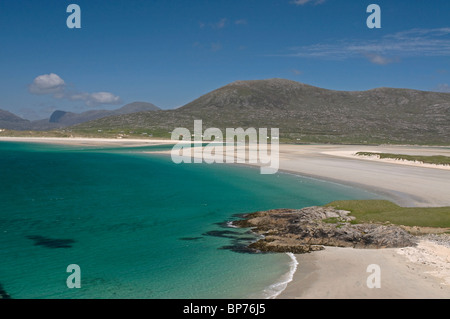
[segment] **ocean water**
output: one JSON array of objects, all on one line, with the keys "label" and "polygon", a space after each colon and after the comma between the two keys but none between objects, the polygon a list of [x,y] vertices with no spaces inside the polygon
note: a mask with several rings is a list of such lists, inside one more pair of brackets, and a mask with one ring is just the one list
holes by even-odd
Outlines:
[{"label": "ocean water", "polygon": [[[261,175],[258,169],[233,165],[184,164],[178,165],[172,163],[169,156],[141,153],[168,148],[164,146],[141,147],[128,149],[62,146],[26,143],[0,142],[0,287],[13,298],[266,298],[277,294],[289,280],[297,264],[291,254],[251,254],[240,251],[241,246],[256,239],[248,231],[227,227],[227,222],[237,218],[235,214],[278,208],[298,208],[325,204],[333,200],[378,198],[373,194],[359,189],[288,174]],[[81,270],[81,289],[69,289],[66,284],[68,274],[67,265],[78,264]]]}]

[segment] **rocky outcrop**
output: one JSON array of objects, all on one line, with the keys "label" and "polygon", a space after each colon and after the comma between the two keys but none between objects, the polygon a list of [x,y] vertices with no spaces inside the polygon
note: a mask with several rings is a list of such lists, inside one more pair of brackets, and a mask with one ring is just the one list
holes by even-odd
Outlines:
[{"label": "rocky outcrop", "polygon": [[232,225],[243,228],[252,228],[253,232],[263,236],[262,238],[248,247],[264,252],[279,252],[306,253],[323,249],[326,246],[364,248],[394,248],[416,246],[416,238],[400,227],[391,225],[371,224],[354,224],[354,218],[346,211],[338,210],[331,207],[309,207],[300,210],[288,209],[282,209],[265,211],[244,215],[242,220],[234,221]]}]

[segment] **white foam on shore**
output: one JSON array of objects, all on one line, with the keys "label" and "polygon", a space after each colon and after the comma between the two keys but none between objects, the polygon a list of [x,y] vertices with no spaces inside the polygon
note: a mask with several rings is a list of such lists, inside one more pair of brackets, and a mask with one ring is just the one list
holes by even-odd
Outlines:
[{"label": "white foam on shore", "polygon": [[[289,263],[290,268],[288,272],[281,277],[280,280],[264,289],[262,293],[262,299],[274,299],[280,295],[287,287],[288,284],[293,281],[293,277],[297,269],[298,263],[297,259],[293,253],[285,253],[290,257],[291,261]],[[233,221],[227,221],[227,227],[234,228],[240,228],[234,225],[233,226]],[[265,236],[261,234],[257,237],[264,238]]]},{"label": "white foam on shore", "polygon": [[291,258],[291,262],[289,263],[290,269],[287,273],[280,278],[280,281],[277,282],[264,289],[263,293],[263,297],[266,299],[274,299],[282,293],[286,288],[288,284],[292,281],[298,265],[298,261],[293,253],[287,253],[287,255]]},{"label": "white foam on shore", "polygon": [[226,222],[227,227],[232,228],[239,228],[233,224],[233,221],[227,221],[227,224]]}]

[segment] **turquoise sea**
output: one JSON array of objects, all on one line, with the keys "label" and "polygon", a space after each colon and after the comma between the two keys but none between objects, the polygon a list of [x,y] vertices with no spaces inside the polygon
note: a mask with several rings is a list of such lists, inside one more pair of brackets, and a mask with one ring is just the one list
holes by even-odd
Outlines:
[{"label": "turquoise sea", "polygon": [[[251,254],[241,251],[242,245],[256,239],[247,231],[228,227],[226,222],[235,219],[235,214],[278,208],[297,208],[325,204],[333,200],[377,198],[374,194],[362,190],[327,182],[281,173],[274,175],[261,175],[258,169],[234,165],[216,164],[173,164],[169,156],[141,153],[168,148],[164,146],[128,148],[79,147],[24,143],[0,142],[0,287],[13,298],[263,298],[277,293],[281,286],[276,284],[287,280],[295,264],[287,254]],[[71,264],[78,264],[81,270],[81,289],[68,289],[66,267]]]}]

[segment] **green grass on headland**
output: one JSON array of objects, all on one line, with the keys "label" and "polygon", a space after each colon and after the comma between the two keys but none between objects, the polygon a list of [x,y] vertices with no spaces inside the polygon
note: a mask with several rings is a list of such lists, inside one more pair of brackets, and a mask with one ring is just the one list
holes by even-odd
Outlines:
[{"label": "green grass on headland", "polygon": [[382,159],[393,159],[400,160],[415,161],[429,164],[442,165],[450,165],[450,157],[437,155],[435,156],[429,156],[407,155],[399,154],[381,153],[363,152],[359,152],[355,155],[364,156],[378,156]]},{"label": "green grass on headland", "polygon": [[446,228],[450,228],[450,207],[435,207],[429,208],[417,207],[409,208],[401,207],[389,201],[383,200],[349,200],[347,201],[336,201],[326,205],[327,206],[335,207],[337,209],[350,211],[352,216],[356,217],[356,223],[366,223],[371,222],[382,223],[389,222],[396,225],[413,226],[425,227]]}]

